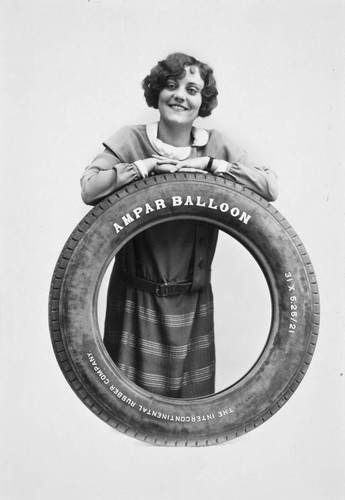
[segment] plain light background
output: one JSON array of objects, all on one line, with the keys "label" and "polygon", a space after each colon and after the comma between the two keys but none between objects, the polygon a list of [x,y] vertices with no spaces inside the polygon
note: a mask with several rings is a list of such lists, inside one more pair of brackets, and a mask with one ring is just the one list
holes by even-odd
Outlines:
[{"label": "plain light background", "polygon": [[[340,0],[145,0],[59,0],[1,0],[0,4],[1,34],[1,301],[1,433],[0,498],[5,500],[82,499],[207,499],[211,498],[340,500],[345,498],[344,413],[344,161],[344,2]],[[67,384],[54,357],[50,341],[47,316],[48,290],[54,266],[66,239],[89,208],[82,204],[79,192],[79,176],[101,147],[101,142],[122,125],[157,120],[156,112],[147,109],[139,83],[155,63],[172,51],[187,51],[214,67],[219,89],[219,105],[210,118],[198,124],[221,129],[278,173],[281,192],[275,206],[289,220],[308,250],[318,278],[321,301],[321,324],[319,342],[309,370],[297,392],[275,416],[251,433],[224,445],[207,448],[174,449],[152,447],[118,433],[93,415],[80,401]],[[255,299],[248,298],[247,315],[260,314]],[[249,275],[238,284],[242,294]]]}]

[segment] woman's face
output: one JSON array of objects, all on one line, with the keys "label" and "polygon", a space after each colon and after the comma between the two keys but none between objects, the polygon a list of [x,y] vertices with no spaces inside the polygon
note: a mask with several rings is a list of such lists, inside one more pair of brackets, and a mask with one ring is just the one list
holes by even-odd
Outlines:
[{"label": "woman's face", "polygon": [[202,103],[202,98],[201,91],[204,87],[204,83],[196,66],[186,67],[186,74],[182,79],[176,80],[172,78],[169,79],[165,88],[159,94],[158,108],[161,116],[161,120],[168,124],[172,124],[191,125],[198,116],[200,107]]}]

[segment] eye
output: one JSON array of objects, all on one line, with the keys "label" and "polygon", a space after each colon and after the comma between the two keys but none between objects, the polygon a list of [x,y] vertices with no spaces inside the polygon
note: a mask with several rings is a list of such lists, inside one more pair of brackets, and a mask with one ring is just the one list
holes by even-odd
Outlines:
[{"label": "eye", "polygon": [[177,87],[177,85],[173,82],[167,82],[166,86],[165,88],[170,91],[172,91],[176,89]]},{"label": "eye", "polygon": [[195,87],[190,87],[189,86],[188,91],[191,95],[195,95],[199,93],[199,89]]}]

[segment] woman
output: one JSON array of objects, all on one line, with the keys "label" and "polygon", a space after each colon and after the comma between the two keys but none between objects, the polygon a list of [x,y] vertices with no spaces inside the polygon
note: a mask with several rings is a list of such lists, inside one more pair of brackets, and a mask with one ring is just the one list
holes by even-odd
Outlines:
[{"label": "woman", "polygon": [[[215,360],[213,318],[213,300],[210,279],[211,265],[216,245],[217,229],[211,225],[190,221],[172,221],[151,228],[136,236],[118,253],[109,284],[104,339],[105,346],[116,365],[128,378],[143,388],[162,395],[179,398],[202,397],[215,391]],[[156,65],[142,83],[147,104],[159,110],[159,122],[144,125],[123,127],[104,143],[105,150],[94,159],[81,178],[82,196],[85,203],[93,205],[130,182],[153,175],[185,169],[208,172],[215,175],[225,176],[248,187],[269,201],[274,201],[277,195],[276,176],[270,169],[248,163],[245,153],[218,131],[201,129],[192,126],[196,118],[209,116],[217,104],[217,91],[212,69],[207,65],[186,54],[174,53]]]}]

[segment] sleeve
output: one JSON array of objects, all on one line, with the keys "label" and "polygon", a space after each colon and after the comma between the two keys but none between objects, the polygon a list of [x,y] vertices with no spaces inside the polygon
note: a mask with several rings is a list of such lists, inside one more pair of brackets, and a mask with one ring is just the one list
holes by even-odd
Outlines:
[{"label": "sleeve", "polygon": [[271,203],[277,199],[278,193],[277,177],[274,171],[267,167],[257,165],[247,160],[246,154],[245,152],[239,161],[229,163],[222,160],[220,160],[220,164],[214,173],[217,175],[221,175],[247,187],[261,196]]},{"label": "sleeve", "polygon": [[249,158],[246,151],[235,146],[221,133],[221,137],[223,141],[224,152],[221,158],[214,156],[218,160],[213,171],[213,174],[227,177],[231,180],[247,187],[261,196],[268,201],[272,202],[276,200],[278,195],[277,177],[274,171],[267,167],[258,165]]},{"label": "sleeve", "polygon": [[135,163],[123,163],[107,146],[104,151],[95,157],[91,164],[85,170],[80,180],[81,186],[81,195],[84,202],[89,205],[96,205],[100,200],[129,183],[142,177],[142,172]]}]

